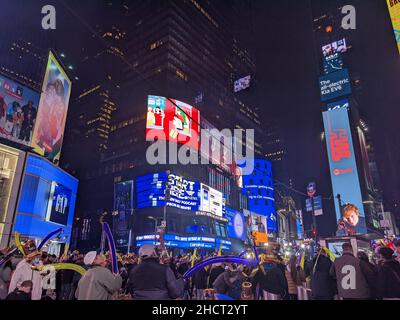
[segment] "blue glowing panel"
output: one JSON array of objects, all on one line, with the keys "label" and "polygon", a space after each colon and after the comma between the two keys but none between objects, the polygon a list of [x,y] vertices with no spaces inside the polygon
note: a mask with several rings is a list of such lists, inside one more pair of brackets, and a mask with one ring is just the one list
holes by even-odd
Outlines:
[{"label": "blue glowing panel", "polygon": [[352,93],[350,78],[349,74],[348,69],[342,69],[342,70],[323,76],[319,78],[320,88],[321,101],[325,101],[335,99],[342,96],[349,95]]},{"label": "blue glowing panel", "polygon": [[240,240],[244,241],[246,233],[245,232],[245,224],[243,212],[237,211],[229,207],[226,207],[226,211],[225,216],[228,220],[227,229],[229,239],[230,238],[240,239]]},{"label": "blue glowing panel", "polygon": [[[329,161],[334,198],[336,199],[337,193],[341,195],[342,204],[351,203],[357,206],[359,210],[359,219],[358,223],[355,227],[357,233],[366,233],[366,226],[364,210],[361,191],[353,145],[348,112],[347,108],[341,108],[333,111],[323,112],[323,117]],[[341,211],[337,200],[335,200],[335,207],[337,219],[342,219],[341,215]]]}]

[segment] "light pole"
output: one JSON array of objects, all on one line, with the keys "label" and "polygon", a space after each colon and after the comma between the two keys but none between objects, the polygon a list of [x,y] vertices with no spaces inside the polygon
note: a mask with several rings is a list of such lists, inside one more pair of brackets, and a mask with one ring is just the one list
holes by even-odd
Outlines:
[{"label": "light pole", "polygon": [[166,233],[167,223],[167,202],[169,201],[170,197],[170,192],[168,180],[170,173],[170,171],[168,170],[166,171],[167,177],[167,181],[165,185],[165,195],[163,213],[163,221],[161,227],[160,240],[160,244],[162,249],[165,249],[164,242],[164,234]]}]

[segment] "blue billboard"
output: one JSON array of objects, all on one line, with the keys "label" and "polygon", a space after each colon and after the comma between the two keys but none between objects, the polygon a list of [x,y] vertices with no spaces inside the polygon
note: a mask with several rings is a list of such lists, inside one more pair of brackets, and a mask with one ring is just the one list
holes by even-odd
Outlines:
[{"label": "blue billboard", "polygon": [[137,208],[154,207],[164,206],[165,200],[165,193],[166,187],[168,184],[169,192],[169,199],[166,204],[169,207],[175,207],[179,209],[186,210],[195,211],[199,210],[200,202],[200,198],[199,194],[200,190],[200,182],[190,180],[178,175],[172,174],[167,175],[166,173],[155,173],[137,177],[136,182],[136,192]]},{"label": "blue billboard", "polygon": [[342,69],[343,67],[343,63],[341,55],[339,52],[337,52],[331,55],[325,56],[324,56],[323,60],[324,74],[329,74],[337,71]]},{"label": "blue billboard", "polygon": [[366,223],[361,191],[356,162],[347,108],[339,108],[341,109],[323,112],[323,117],[326,139],[331,177],[333,193],[335,198],[335,207],[337,220],[342,219],[341,212],[336,196],[340,194],[343,204],[350,203],[358,207],[359,211],[359,217],[358,224],[354,226],[357,233],[366,233]]},{"label": "blue billboard", "polygon": [[349,100],[347,99],[344,99],[340,100],[326,104],[324,107],[323,111],[330,111],[342,108],[349,108]]},{"label": "blue billboard", "polygon": [[28,154],[23,179],[22,186],[18,203],[14,227],[14,232],[18,231],[21,235],[36,239],[42,239],[51,232],[60,227],[64,229],[61,240],[61,242],[69,243],[73,221],[78,185],[78,180],[50,162],[38,156],[32,154]]},{"label": "blue billboard", "polygon": [[342,70],[322,76],[319,79],[320,89],[321,101],[325,101],[335,99],[339,97],[348,95],[352,92],[349,73],[347,68]]},{"label": "blue billboard", "polygon": [[[266,216],[268,232],[277,232],[277,217],[275,207],[274,190],[274,186],[272,172],[272,166],[270,161],[258,159],[254,159],[254,170],[252,174],[248,175],[243,175],[242,179],[243,181],[243,187],[242,192],[247,195],[248,201],[248,209],[253,212]],[[244,164],[239,165],[244,167]]]},{"label": "blue billboard", "polygon": [[246,234],[245,229],[245,219],[243,213],[239,211],[233,209],[229,207],[226,207],[225,216],[228,220],[227,228],[228,236],[229,238],[233,238],[245,241]]},{"label": "blue billboard", "polygon": [[130,218],[133,212],[133,187],[134,183],[132,179],[131,181],[126,181],[115,183],[114,188],[114,209],[117,214],[113,218],[113,227],[114,239],[117,247],[120,248],[127,246],[129,241]]}]

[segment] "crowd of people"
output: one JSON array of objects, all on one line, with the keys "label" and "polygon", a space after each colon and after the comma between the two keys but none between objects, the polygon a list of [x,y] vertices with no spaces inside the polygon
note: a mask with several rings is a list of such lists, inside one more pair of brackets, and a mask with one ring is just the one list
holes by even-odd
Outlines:
[{"label": "crowd of people", "polygon": [[[198,269],[191,278],[184,279],[183,275],[195,264],[218,253],[200,257],[191,253],[176,256],[172,256],[165,251],[160,251],[152,245],[143,245],[136,254],[119,256],[119,274],[112,273],[109,256],[93,251],[83,254],[75,250],[68,255],[58,258],[54,255],[35,251],[20,258],[12,257],[0,267],[0,299],[11,300],[128,300],[132,299],[139,300],[196,299],[201,300],[209,299],[258,300],[298,300],[298,286],[310,287],[313,300],[331,300],[400,299],[400,241],[395,242],[396,252],[388,247],[381,247],[378,251],[378,258],[376,262],[371,262],[367,254],[361,251],[355,256],[351,243],[344,243],[342,256],[332,261],[323,248],[318,249],[314,258],[305,261],[303,266],[299,265],[296,254],[284,260],[276,251],[259,255],[259,263],[256,267],[230,263],[216,263]],[[62,269],[56,271],[54,284],[46,285],[42,267],[53,263],[69,263],[83,267],[87,271],[82,275],[74,270]],[[8,250],[4,250],[0,253],[5,255]]]}]

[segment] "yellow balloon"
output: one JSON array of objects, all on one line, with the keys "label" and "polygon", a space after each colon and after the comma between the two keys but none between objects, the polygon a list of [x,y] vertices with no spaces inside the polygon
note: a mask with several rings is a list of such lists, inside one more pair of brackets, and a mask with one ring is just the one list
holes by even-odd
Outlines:
[{"label": "yellow balloon", "polygon": [[25,255],[25,253],[22,247],[20,240],[20,234],[19,232],[15,232],[14,236],[16,245],[18,249],[23,255],[24,257]]},{"label": "yellow balloon", "polygon": [[86,270],[82,267],[76,264],[68,263],[57,263],[55,264],[45,265],[54,267],[55,270],[66,270],[64,269],[71,270],[77,272],[83,276],[85,274]]}]

